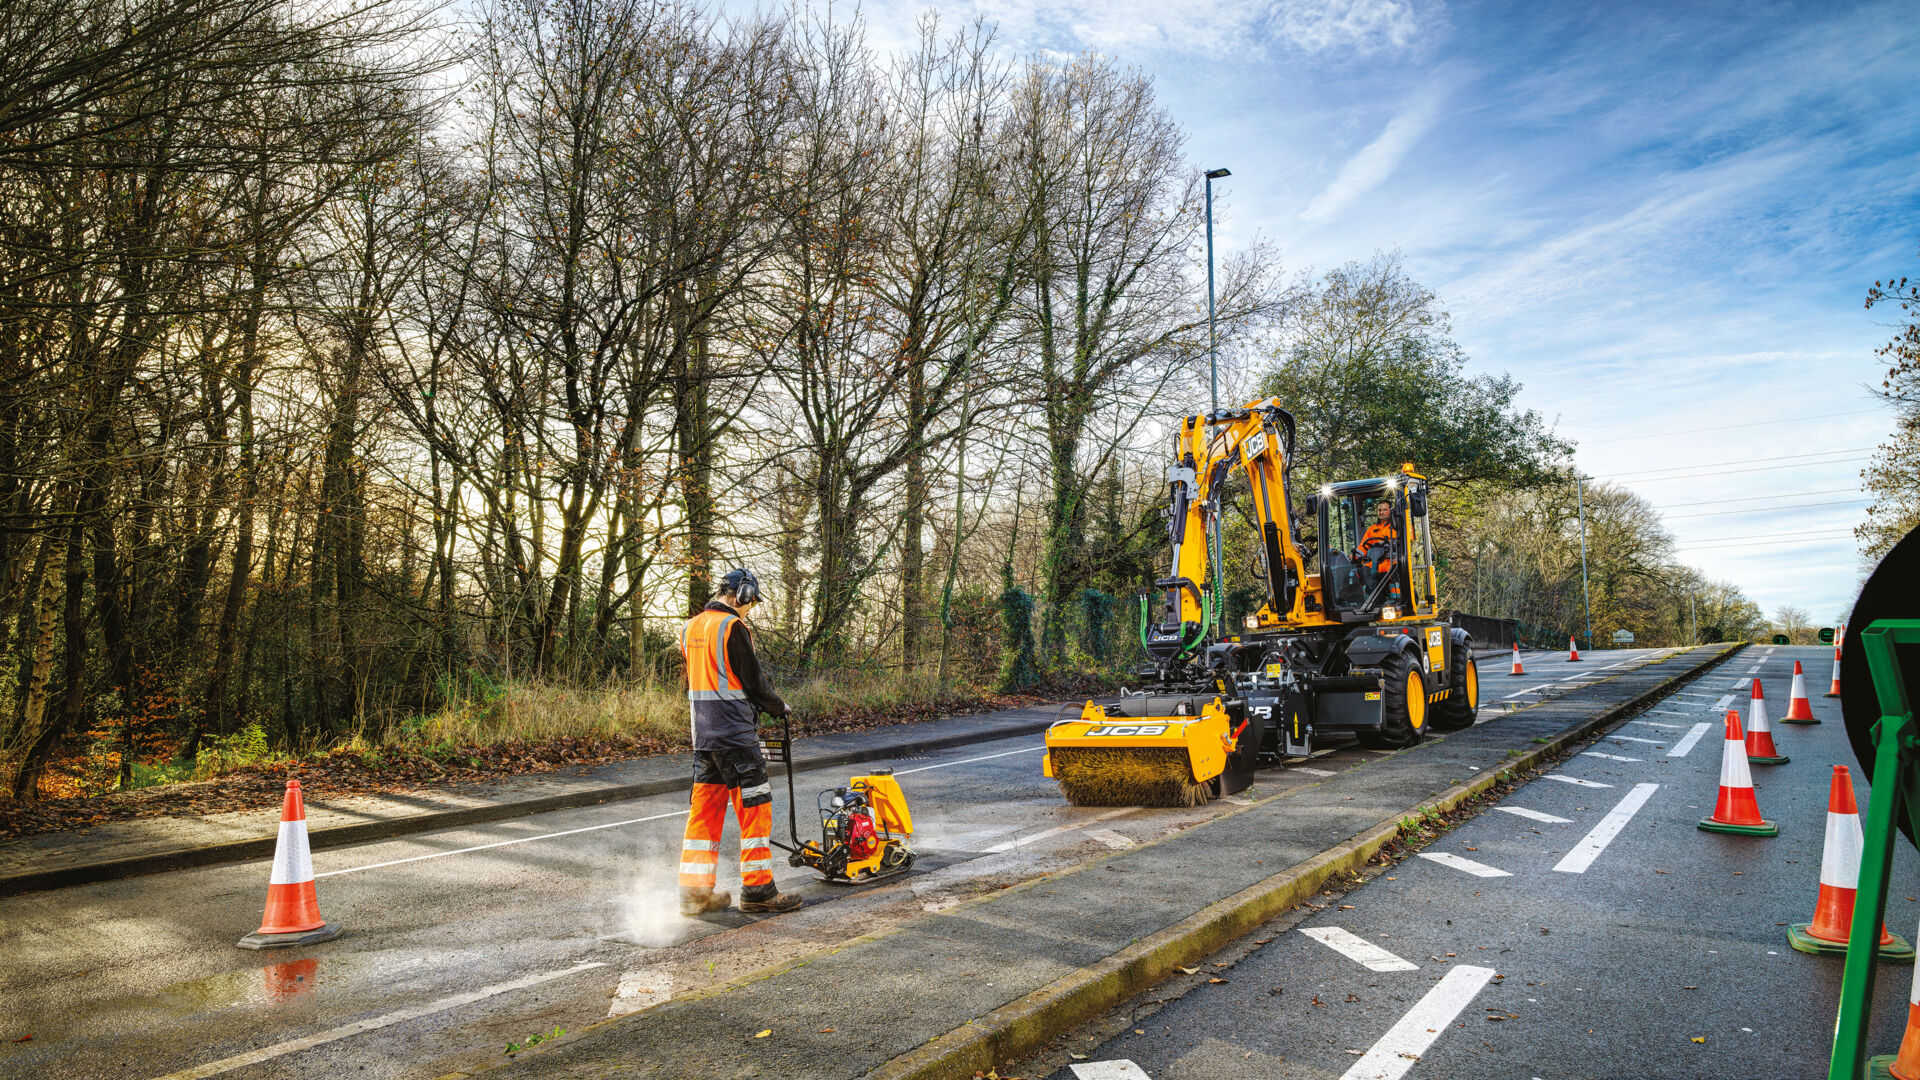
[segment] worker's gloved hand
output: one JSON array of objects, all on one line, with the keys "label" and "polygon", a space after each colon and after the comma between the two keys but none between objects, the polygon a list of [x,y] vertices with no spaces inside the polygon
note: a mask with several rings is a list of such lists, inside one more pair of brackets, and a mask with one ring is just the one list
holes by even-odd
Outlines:
[{"label": "worker's gloved hand", "polygon": [[777,715],[781,717],[786,717],[790,716],[792,711],[789,704],[782,700],[779,704]]}]

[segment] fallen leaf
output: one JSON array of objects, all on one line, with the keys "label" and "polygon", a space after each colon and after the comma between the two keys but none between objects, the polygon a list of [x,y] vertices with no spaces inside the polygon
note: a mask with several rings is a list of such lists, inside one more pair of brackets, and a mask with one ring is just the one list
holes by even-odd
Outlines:
[{"label": "fallen leaf", "polygon": [[1089,1055],[1070,1051],[1069,1054],[1070,1058],[1077,1060],[1083,1060],[1087,1059]]},{"label": "fallen leaf", "polygon": [[834,1033],[837,1029],[830,1027],[818,1029],[818,1033]]},{"label": "fallen leaf", "polygon": [[1229,980],[1218,978],[1211,978],[1208,980],[1210,984],[1226,984]]},{"label": "fallen leaf", "polygon": [[31,1041],[35,1036],[32,1032],[21,1037],[14,1039],[13,1042],[18,1043],[23,1043]]},{"label": "fallen leaf", "polygon": [[772,1029],[767,1029],[759,1032],[752,1037],[757,1039],[767,1037],[772,1034]]},{"label": "fallen leaf", "polygon": [[1681,989],[1696,990],[1700,987],[1697,986],[1689,986],[1683,985]]},{"label": "fallen leaf", "polygon": [[1669,873],[1669,871],[1663,870],[1654,870],[1653,873],[1664,875]]},{"label": "fallen leaf", "polygon": [[1284,991],[1282,987],[1276,986],[1269,990],[1269,996],[1279,996],[1283,995]]},{"label": "fallen leaf", "polygon": [[1311,1004],[1316,1007],[1324,1007],[1324,1003],[1320,1001],[1320,1000],[1316,994],[1312,999]]},{"label": "fallen leaf", "polygon": [[1137,1035],[1144,1035],[1145,1033],[1144,1029],[1135,1028],[1133,1032]]},{"label": "fallen leaf", "polygon": [[1346,1002],[1357,1002],[1360,1000],[1356,994],[1349,992],[1346,997]]},{"label": "fallen leaf", "polygon": [[1703,1035],[1698,1037],[1692,1037],[1691,1041],[1700,1044],[1705,1044],[1707,1040]]},{"label": "fallen leaf", "polygon": [[1505,1016],[1489,1014],[1484,1018],[1490,1022],[1499,1022],[1504,1020]]},{"label": "fallen leaf", "polygon": [[1199,970],[1197,967],[1179,967],[1176,969],[1187,975],[1197,974]]},{"label": "fallen leaf", "polygon": [[1340,905],[1341,910],[1353,910],[1355,906],[1353,905]]}]

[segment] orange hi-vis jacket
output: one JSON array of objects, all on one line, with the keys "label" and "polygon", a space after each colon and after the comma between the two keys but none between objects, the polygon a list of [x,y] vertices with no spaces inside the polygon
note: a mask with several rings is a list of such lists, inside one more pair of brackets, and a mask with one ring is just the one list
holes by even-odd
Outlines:
[{"label": "orange hi-vis jacket", "polygon": [[[1364,557],[1368,548],[1376,543],[1391,546],[1397,538],[1397,533],[1391,525],[1384,525],[1376,523],[1368,528],[1361,538],[1356,550]],[[1380,573],[1390,572],[1394,565],[1393,559],[1383,559],[1378,568]]]},{"label": "orange hi-vis jacket", "polygon": [[780,708],[779,698],[768,688],[753,651],[750,633],[735,610],[717,601],[693,617],[682,630],[681,643],[686,666],[693,744],[695,750],[758,748],[755,708],[775,714]]}]

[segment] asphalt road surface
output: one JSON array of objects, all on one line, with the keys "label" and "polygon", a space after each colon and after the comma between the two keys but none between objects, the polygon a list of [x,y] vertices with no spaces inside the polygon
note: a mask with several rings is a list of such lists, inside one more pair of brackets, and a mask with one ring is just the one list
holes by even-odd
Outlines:
[{"label": "asphalt road surface", "polygon": [[[1163,986],[1057,1042],[1057,1049],[999,1070],[1000,1076],[1073,1080],[1205,1080],[1319,1078],[1819,1077],[1826,1073],[1843,958],[1800,954],[1786,943],[1786,924],[1808,921],[1816,899],[1832,765],[1853,765],[1836,699],[1826,699],[1830,648],[1752,648],[1406,859],[1343,895],[1263,927],[1191,976]],[[1759,807],[1781,830],[1773,839],[1713,834],[1695,828],[1715,807],[1725,709],[1745,711],[1754,677],[1762,679],[1784,765],[1752,767]],[[1900,1039],[1912,968],[1881,966],[1871,1051],[1890,1054]],[[1887,921],[1894,932],[1912,938],[1920,906],[1920,856],[1903,843],[1896,853]],[[1794,659],[1804,662],[1817,726],[1783,725]],[[1862,808],[1868,794],[1852,769]]]},{"label": "asphalt road surface", "polygon": [[[1026,736],[887,763],[897,767],[918,827],[916,870],[891,883],[850,890],[819,883],[806,871],[779,866],[781,886],[805,896],[808,907],[777,919],[730,914],[703,921],[681,919],[672,908],[685,796],[667,795],[320,852],[314,856],[322,914],[346,929],[337,941],[287,953],[243,953],[233,942],[259,924],[268,863],[208,867],[0,900],[0,1077],[433,1076],[498,1059],[510,1042],[636,1010],[678,993],[720,983],[820,947],[1205,820],[1231,806],[1175,810],[1073,809],[1039,773],[1040,739]],[[1483,667],[1483,717],[1563,691],[1665,650],[1595,653],[1576,665],[1559,653],[1526,655],[1527,678],[1508,678],[1504,657]],[[1253,794],[1265,795],[1375,758],[1351,745],[1327,748],[1315,759],[1261,772]],[[804,824],[814,793],[864,766],[801,774],[797,785]],[[731,824],[723,848],[721,888],[737,888]],[[776,776],[776,837],[787,833],[784,786]]]}]

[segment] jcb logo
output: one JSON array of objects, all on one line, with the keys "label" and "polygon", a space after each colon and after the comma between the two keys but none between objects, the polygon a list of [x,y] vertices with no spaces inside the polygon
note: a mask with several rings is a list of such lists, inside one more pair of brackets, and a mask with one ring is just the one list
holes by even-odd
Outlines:
[{"label": "jcb logo", "polygon": [[1248,711],[1255,717],[1265,720],[1271,718],[1272,714],[1272,706],[1251,706]]},{"label": "jcb logo", "polygon": [[1104,725],[1086,732],[1088,737],[1113,736],[1151,736],[1164,734],[1167,729],[1166,725]]}]

